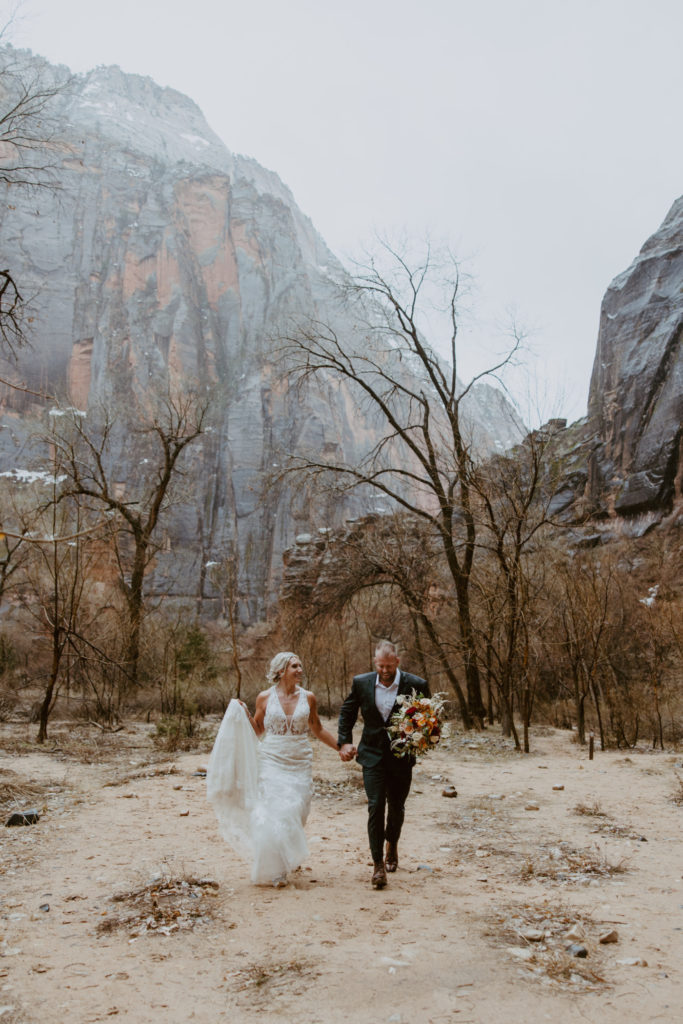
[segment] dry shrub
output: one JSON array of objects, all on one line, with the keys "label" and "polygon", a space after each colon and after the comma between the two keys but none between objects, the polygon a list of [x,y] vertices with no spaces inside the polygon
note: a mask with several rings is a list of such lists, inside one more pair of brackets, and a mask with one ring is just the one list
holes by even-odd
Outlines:
[{"label": "dry shrub", "polygon": [[197,724],[196,718],[189,716],[165,716],[157,724],[153,742],[158,749],[168,752],[183,751],[205,751],[210,750],[213,744],[214,736],[209,730]]}]

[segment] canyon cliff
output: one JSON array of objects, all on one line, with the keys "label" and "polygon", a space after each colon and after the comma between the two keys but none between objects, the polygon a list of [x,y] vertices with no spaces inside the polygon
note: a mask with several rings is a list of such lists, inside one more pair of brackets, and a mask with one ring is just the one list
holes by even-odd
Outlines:
[{"label": "canyon cliff", "polygon": [[[130,479],[144,471],[133,459],[127,440],[131,413],[150,390],[179,391],[192,384],[212,394],[211,426],[187,454],[184,497],[171,511],[149,585],[157,592],[196,599],[205,611],[219,598],[206,567],[232,553],[239,564],[240,615],[245,623],[264,619],[277,595],[283,552],[299,533],[325,528],[368,508],[361,498],[317,506],[298,487],[273,482],[284,454],[311,447],[353,463],[379,440],[378,424],[361,410],[343,385],[302,396],[282,382],[273,363],[282,327],[300,316],[335,323],[348,337],[355,330],[353,311],[338,312],[332,282],[345,273],[281,180],[254,160],[232,154],[210,128],[192,99],[148,80],[108,66],[71,79],[66,69],[50,69],[68,85],[51,103],[49,140],[45,148],[53,189],[5,189],[0,206],[0,254],[31,303],[30,350],[21,353],[18,365],[5,365],[2,374],[85,412],[105,404],[119,424],[115,478],[123,494]],[[47,455],[31,442],[38,422],[46,423],[50,407],[27,392],[4,389],[0,409],[0,469],[40,468]],[[473,391],[467,410],[480,450],[499,450],[518,440],[520,425],[499,393],[482,382]],[[50,66],[30,54],[0,49],[0,92],[7,61],[33,71]]]},{"label": "canyon cliff", "polygon": [[594,452],[593,495],[605,497],[612,512],[625,517],[651,510],[665,510],[681,497],[683,382],[683,196],[675,202],[659,229],[648,239],[629,268],[615,278],[605,294],[601,310],[600,327],[589,397],[589,422],[599,440]]}]

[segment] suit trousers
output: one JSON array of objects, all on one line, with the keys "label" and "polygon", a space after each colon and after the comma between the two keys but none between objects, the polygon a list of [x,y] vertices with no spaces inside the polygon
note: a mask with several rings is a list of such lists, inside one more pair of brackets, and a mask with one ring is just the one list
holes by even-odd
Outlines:
[{"label": "suit trousers", "polygon": [[394,754],[386,753],[378,764],[370,767],[363,766],[363,777],[365,790],[368,800],[368,831],[370,850],[374,862],[384,861],[384,842],[397,843],[400,836],[404,817],[405,804],[410,788],[412,776],[412,763],[406,759],[397,758]]}]

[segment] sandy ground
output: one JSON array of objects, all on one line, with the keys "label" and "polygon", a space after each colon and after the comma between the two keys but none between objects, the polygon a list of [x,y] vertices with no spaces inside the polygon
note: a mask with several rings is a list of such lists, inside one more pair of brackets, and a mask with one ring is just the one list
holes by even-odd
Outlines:
[{"label": "sandy ground", "polygon": [[[315,743],[314,774],[319,784],[308,825],[311,859],[281,891],[250,885],[247,865],[235,859],[218,835],[197,769],[207,763],[207,755],[150,756],[150,746],[94,749],[90,765],[69,751],[69,741],[51,752],[0,753],[0,780],[26,805],[46,809],[35,826],[0,829],[0,1024],[83,1024],[117,1018],[133,1024],[268,1020],[301,1024],[433,1022],[619,1021],[678,1022],[683,1019],[682,807],[673,800],[683,776],[682,755],[644,751],[600,753],[591,761],[566,733],[550,731],[534,739],[531,755],[517,755],[494,734],[456,735],[417,766],[400,849],[400,867],[385,891],[372,891],[365,829],[366,809],[357,765],[343,766],[328,749]],[[588,954],[578,958],[565,950],[573,940]],[[441,795],[447,783],[457,787],[457,799]],[[617,931],[617,942],[598,942],[608,931]]]}]

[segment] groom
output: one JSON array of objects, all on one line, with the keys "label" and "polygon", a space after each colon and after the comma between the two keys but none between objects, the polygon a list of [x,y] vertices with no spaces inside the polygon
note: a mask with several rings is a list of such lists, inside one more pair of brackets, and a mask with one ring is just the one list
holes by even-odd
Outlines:
[{"label": "groom", "polygon": [[[363,730],[357,752],[357,760],[362,765],[364,784],[368,800],[368,833],[373,864],[372,887],[381,890],[387,883],[386,872],[395,872],[398,866],[398,843],[404,818],[404,805],[410,789],[414,758],[409,755],[399,758],[391,752],[389,735],[387,729],[398,695],[409,694],[414,690],[419,694],[430,696],[429,686],[424,679],[399,670],[399,659],[396,646],[387,640],[381,640],[375,650],[374,663],[376,671],[354,677],[351,690],[339,711],[338,742],[342,761],[350,761],[356,753],[352,732],[360,710],[363,718]],[[383,855],[386,838],[386,863]]]}]

